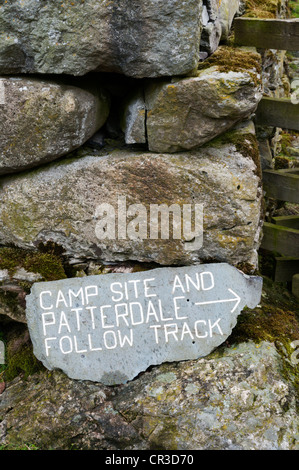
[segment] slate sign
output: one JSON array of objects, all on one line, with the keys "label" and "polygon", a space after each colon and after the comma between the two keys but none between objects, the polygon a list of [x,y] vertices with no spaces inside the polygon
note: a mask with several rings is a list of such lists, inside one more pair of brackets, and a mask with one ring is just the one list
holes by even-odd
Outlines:
[{"label": "slate sign", "polygon": [[49,369],[61,369],[71,378],[100,382],[107,385],[121,384],[131,380],[150,366],[168,362],[196,359],[207,355],[228,338],[237,322],[237,318],[244,307],[254,308],[260,302],[262,287],[262,278],[255,276],[248,276],[228,264],[221,263],[175,268],[160,268],[139,273],[97,275],[50,282],[35,283],[27,300],[27,319],[35,356]]}]

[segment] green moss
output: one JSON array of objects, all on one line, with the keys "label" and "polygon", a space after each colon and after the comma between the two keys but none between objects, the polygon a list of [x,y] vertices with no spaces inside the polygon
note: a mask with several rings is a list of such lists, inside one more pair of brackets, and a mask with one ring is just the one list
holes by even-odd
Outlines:
[{"label": "green moss", "polygon": [[4,445],[0,446],[0,450],[35,450],[39,450],[39,448],[34,444],[28,444],[16,445],[18,446],[8,444],[6,445]]},{"label": "green moss", "polygon": [[4,308],[7,307],[7,309],[15,315],[15,317],[18,317],[19,313],[19,307],[20,309],[18,294],[17,292],[4,291],[0,289],[0,306],[4,306]]},{"label": "green moss", "polygon": [[287,157],[283,156],[276,156],[274,162],[274,169],[277,170],[281,169],[285,169],[289,168],[289,160]]},{"label": "green moss", "polygon": [[245,0],[245,12],[244,16],[248,17],[259,18],[275,18],[277,17],[281,7],[281,0]]},{"label": "green moss", "polygon": [[[250,52],[247,50],[225,46],[221,46],[207,59],[203,62],[199,64],[198,72],[217,65],[218,70],[225,73],[230,71],[237,72],[242,72],[246,71],[251,74],[255,84],[258,85],[258,80],[257,75],[262,73],[261,57],[258,53]],[[252,71],[256,71],[256,73],[252,73]]]},{"label": "green moss", "polygon": [[290,16],[295,18],[299,18],[299,7],[298,0],[294,1],[290,1],[288,7],[289,5],[290,15]]},{"label": "green moss", "polygon": [[7,269],[12,276],[16,270],[21,267],[25,269],[26,271],[41,274],[43,281],[50,281],[67,278],[66,276],[61,258],[51,253],[31,252],[22,249],[9,247],[0,248],[0,269]]},{"label": "green moss", "polygon": [[261,301],[259,306],[251,310],[245,308],[238,318],[238,322],[229,339],[229,344],[238,344],[242,342],[251,340],[258,344],[262,341],[267,341],[275,343],[279,347],[283,346],[285,350],[290,352],[290,345],[292,341],[299,340],[299,326],[298,303],[295,297],[291,295],[286,286],[282,283],[275,282],[264,276],[263,279],[263,292]]},{"label": "green moss", "polygon": [[263,307],[252,310],[245,309],[240,316],[238,320],[238,323],[230,339],[234,343],[238,343],[250,340],[259,343],[262,341],[267,341],[275,343],[280,342],[288,349],[291,341],[299,339],[299,324],[294,312],[269,305],[264,305]]},{"label": "green moss", "polygon": [[258,177],[262,179],[262,173],[261,166],[259,149],[257,140],[254,134],[249,133],[244,133],[238,130],[233,130],[225,133],[209,142],[206,146],[210,146],[214,147],[221,146],[226,144],[230,144],[234,145],[237,151],[247,158],[251,158],[254,162],[256,166],[255,172]]},{"label": "green moss", "polygon": [[[174,450],[178,449],[179,431],[176,422],[170,418],[164,418],[163,423],[163,427],[158,434],[154,433],[152,436],[149,436],[150,446],[150,450],[160,450],[164,451],[169,449]],[[155,425],[158,427],[159,422]]]},{"label": "green moss", "polygon": [[[293,134],[290,133],[286,131],[282,131],[281,136],[280,144],[281,146],[281,151],[285,154],[289,153],[288,152],[288,146],[289,148],[292,144],[292,142]],[[294,134],[295,136],[295,131]]]},{"label": "green moss", "polygon": [[4,376],[5,381],[11,381],[20,374],[24,374],[24,379],[37,372],[44,369],[44,367],[41,362],[37,360],[33,353],[33,349],[31,344],[27,344],[29,345],[24,346],[18,351],[12,353],[8,346],[7,357],[7,368],[5,369]]}]

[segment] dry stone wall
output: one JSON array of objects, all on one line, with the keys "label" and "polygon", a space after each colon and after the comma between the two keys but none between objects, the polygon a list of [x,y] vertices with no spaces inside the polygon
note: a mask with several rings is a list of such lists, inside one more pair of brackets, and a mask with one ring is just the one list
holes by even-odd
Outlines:
[{"label": "dry stone wall", "polygon": [[[24,312],[26,294],[33,281],[53,279],[52,273],[41,274],[44,251],[61,255],[70,276],[89,274],[92,266],[115,265],[126,271],[125,265],[140,263],[168,266],[189,265],[208,262],[225,262],[251,273],[257,269],[262,221],[262,194],[258,149],[252,117],[263,93],[261,58],[257,52],[228,47],[225,43],[230,33],[233,17],[241,12],[239,2],[212,0],[163,0],[104,2],[89,0],[77,2],[41,2],[37,0],[14,0],[0,5],[0,120],[1,124],[0,161],[0,315],[26,323]],[[37,253],[42,263],[23,264],[24,253]],[[183,208],[191,208],[189,230],[185,230]],[[113,210],[113,221],[105,224],[105,206]],[[166,236],[162,232],[162,220],[168,224]],[[156,219],[151,218],[151,207],[158,211]],[[15,250],[11,264],[9,250]],[[58,269],[57,280],[65,270]],[[195,232],[200,223],[200,236]]]},{"label": "dry stone wall", "polygon": [[[262,96],[260,55],[219,46],[221,38],[226,37],[239,7],[238,2],[190,0],[186,2],[151,0],[144,2],[97,2],[90,0],[83,2],[41,3],[36,0],[13,1],[0,7],[0,21],[2,36],[0,55],[1,114],[2,132],[0,166],[1,182],[0,245],[32,250],[49,243],[59,246],[70,262],[93,259],[104,263],[134,261],[173,265],[191,264],[214,260],[239,266],[245,264],[250,272],[256,270],[261,221],[261,190],[258,155],[254,134],[250,126],[226,136],[220,141],[212,140],[251,118]],[[149,211],[151,205],[201,205],[203,209],[203,243],[196,249],[186,249],[193,236],[167,239],[149,237],[148,227],[140,227],[135,217],[135,230],[132,237],[99,237],[99,207],[107,203],[116,210],[121,198],[126,198],[126,210],[139,204]],[[206,56],[217,50],[212,62],[202,62],[203,48]]]},{"label": "dry stone wall", "polygon": [[[251,313],[245,310],[233,334],[224,345],[205,358],[153,367],[125,385],[111,387],[83,380],[72,380],[61,371],[46,371],[33,355],[25,315],[26,299],[34,282],[48,281],[110,273],[130,273],[154,267],[227,263],[250,275],[257,270],[263,218],[263,196],[259,147],[265,140],[260,132],[258,142],[253,117],[262,95],[280,96],[283,91],[284,56],[269,50],[261,55],[256,51],[231,46],[232,19],[246,10],[245,2],[237,0],[85,0],[71,1],[11,0],[0,4],[0,280],[0,332],[6,332],[8,365],[4,376],[0,368],[0,446],[17,448],[25,442],[41,449],[139,450],[167,449],[172,450],[215,449],[219,450],[298,449],[297,372],[290,358],[289,340],[298,340],[299,330],[295,314],[277,288],[277,299],[267,285],[260,303]],[[158,219],[149,218],[153,206],[173,222],[171,233],[161,238]],[[189,208],[189,230],[174,238],[174,232],[184,225],[184,208]],[[275,15],[284,16],[286,2],[270,1]],[[194,229],[198,220],[195,207],[199,208],[201,236]]]}]

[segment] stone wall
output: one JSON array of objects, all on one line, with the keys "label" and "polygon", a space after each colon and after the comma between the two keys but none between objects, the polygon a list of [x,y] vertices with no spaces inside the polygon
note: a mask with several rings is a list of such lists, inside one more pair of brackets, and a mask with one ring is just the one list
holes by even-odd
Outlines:
[{"label": "stone wall", "polygon": [[[245,264],[252,272],[257,266],[257,251],[259,244],[261,196],[260,171],[253,126],[247,125],[262,96],[261,63],[259,54],[219,45],[228,35],[234,15],[238,13],[238,2],[190,0],[182,3],[176,0],[139,2],[69,2],[40,5],[36,0],[23,2],[13,1],[1,8],[0,15],[3,38],[0,54],[0,67],[2,96],[1,113],[2,130],[0,171],[2,175],[0,221],[0,245],[36,250],[40,244],[55,243],[69,260],[90,259],[105,263],[130,261],[153,262],[164,265],[190,264],[214,259],[237,265]],[[148,236],[141,238],[137,228],[134,239],[98,239],[96,231],[98,206],[104,203],[116,205],[119,197],[126,197],[128,205],[139,204],[204,204],[204,242],[201,250],[191,251],[184,248],[185,240],[151,240]],[[223,134],[246,122],[237,133]]]},{"label": "stone wall", "polygon": [[[252,118],[263,93],[261,56],[257,52],[230,47],[228,41],[233,19],[240,11],[239,1],[191,0],[182,3],[176,0],[137,2],[70,2],[45,4],[41,7],[37,0],[15,1],[4,4],[0,11],[0,21],[3,38],[0,51],[1,120],[0,165],[1,184],[0,197],[0,246],[7,247],[41,253],[40,249],[58,252],[75,276],[77,272],[86,275],[92,262],[97,266],[136,263],[154,263],[158,265],[185,265],[212,261],[227,262],[252,274],[257,269],[262,220],[262,196],[259,154]],[[162,234],[150,236],[150,226],[141,227],[138,221],[138,206],[149,212],[152,205],[165,209],[201,206],[203,210],[203,240],[196,250],[192,241],[193,233],[174,237],[174,226],[170,226],[170,235],[163,239]],[[110,237],[97,229],[104,219],[99,209],[106,203],[117,212],[120,199],[127,214],[125,231],[131,223],[131,235]],[[7,294],[11,285],[25,294],[20,284],[31,281],[29,266],[19,281],[13,271],[7,271],[3,254],[1,290]],[[191,222],[195,226],[195,210]],[[5,304],[1,311],[10,311]],[[16,318],[13,308],[10,317]]]},{"label": "stone wall", "polygon": [[[249,275],[257,271],[263,219],[263,201],[260,150],[272,131],[262,130],[256,135],[254,114],[264,93],[282,96],[285,58],[272,51],[261,52],[232,46],[233,18],[247,11],[244,2],[225,0],[143,0],[42,2],[35,0],[12,0],[0,6],[0,124],[0,322],[10,341],[10,361],[22,351],[30,351],[23,370],[30,375],[41,368],[31,355],[25,316],[26,297],[33,282],[94,274],[140,270],[155,266],[174,266],[226,261]],[[206,440],[201,422],[212,429],[221,408],[223,433],[215,443],[214,448],[279,448],[282,434],[285,448],[293,447],[292,432],[283,434],[284,425],[279,417],[283,412],[293,429],[297,426],[293,390],[279,379],[280,360],[272,344],[263,343],[263,366],[271,379],[263,394],[275,389],[274,397],[289,403],[287,412],[282,405],[265,416],[261,398],[247,393],[246,377],[250,368],[252,389],[260,386],[259,364],[254,345],[242,346],[230,355],[234,372],[222,371],[227,359],[216,356],[196,364],[149,373],[135,387],[133,383],[113,394],[110,388],[72,381],[56,372],[43,378],[44,368],[28,382],[25,395],[21,379],[11,372],[0,408],[0,444],[18,445],[25,439],[43,448],[69,448],[73,445],[86,449],[210,448],[209,439],[215,439],[215,432]],[[151,237],[142,212],[150,213],[152,204],[161,209],[202,206],[203,239],[197,246],[195,234],[174,237],[175,225],[168,237]],[[35,427],[24,425],[19,409],[35,409],[36,393],[43,395],[42,416],[50,415],[46,390],[50,388],[62,390],[62,399],[72,402],[72,408],[62,410],[62,421],[50,431],[39,433]],[[229,428],[219,401],[218,382],[210,383],[209,404],[215,410],[201,412],[195,425],[194,410],[206,403],[204,393],[198,402],[194,398],[200,386],[200,379],[189,384],[190,377],[206,377],[211,368],[217,370],[225,383],[227,409],[234,408],[235,428]],[[252,439],[236,438],[247,419],[247,411],[240,413],[237,404],[244,399],[249,408],[254,402],[259,417],[248,428]],[[174,385],[179,389],[176,406],[165,409],[165,422],[159,418],[159,392],[168,403],[174,402],[170,390]],[[273,438],[258,431],[269,416],[277,432]],[[114,220],[103,224],[103,207],[114,209]],[[196,429],[194,436],[178,432],[182,424]],[[253,359],[253,366],[241,362],[244,355]],[[239,386],[233,390],[235,372],[239,375]],[[185,417],[177,411],[180,407],[188,409]],[[196,223],[194,210],[189,223]],[[45,421],[45,430],[54,425]],[[62,432],[66,422],[68,437]]]}]

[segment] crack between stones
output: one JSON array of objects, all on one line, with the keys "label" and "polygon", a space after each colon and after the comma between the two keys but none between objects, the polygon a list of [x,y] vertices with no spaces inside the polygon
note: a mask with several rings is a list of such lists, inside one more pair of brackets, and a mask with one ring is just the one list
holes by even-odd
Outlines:
[{"label": "crack between stones", "polygon": [[148,137],[147,127],[148,111],[146,103],[146,98],[145,89],[143,85],[142,90],[142,92],[144,104],[144,112],[145,110],[144,117],[144,123],[145,141],[146,145],[148,150],[149,150],[149,146]]}]

